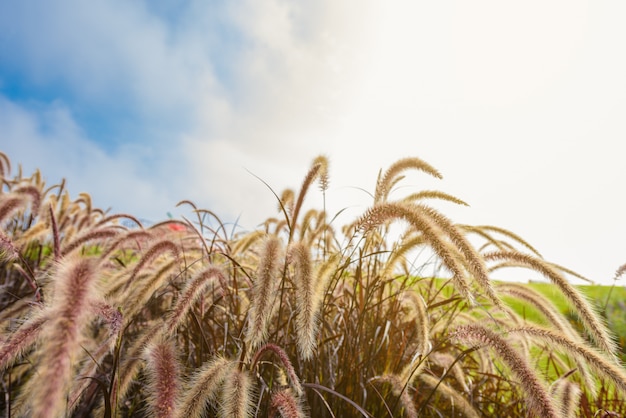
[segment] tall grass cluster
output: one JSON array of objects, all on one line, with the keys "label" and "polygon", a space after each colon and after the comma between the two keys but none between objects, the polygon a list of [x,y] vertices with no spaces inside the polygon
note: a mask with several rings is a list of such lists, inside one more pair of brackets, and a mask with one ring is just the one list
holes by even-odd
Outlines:
[{"label": "tall grass cluster", "polygon": [[[458,225],[431,205],[437,199],[463,205],[460,199],[440,191],[420,191],[392,200],[393,192],[409,170],[440,178],[439,171],[418,158],[401,159],[380,174],[372,194],[371,207],[344,226],[335,226],[323,208],[304,210],[307,194],[326,192],[329,182],[328,161],[322,156],[314,160],[299,188],[276,194],[279,212],[253,231],[232,234],[215,214],[184,200],[191,216],[146,226],[130,214],[110,214],[93,206],[87,193],[72,199],[64,183],[47,186],[40,172],[11,174],[10,160],[0,152],[0,412],[3,417],[310,417],[605,417],[626,415],[626,371],[620,360],[620,350],[597,307],[567,280],[572,272],[546,260],[520,236],[498,227]],[[554,284],[583,326],[577,328],[545,297],[525,285],[494,282],[493,271],[511,267],[530,269]],[[427,269],[414,265],[411,253],[431,251],[435,267]],[[529,306],[539,313],[539,320],[530,321],[511,304]],[[392,226],[402,228],[401,234],[391,233]]]}]

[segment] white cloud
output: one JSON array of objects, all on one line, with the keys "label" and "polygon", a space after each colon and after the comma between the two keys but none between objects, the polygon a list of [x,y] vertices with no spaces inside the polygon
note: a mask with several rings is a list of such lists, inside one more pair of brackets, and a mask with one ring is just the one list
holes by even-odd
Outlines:
[{"label": "white cloud", "polygon": [[[41,4],[38,20],[24,10],[10,21],[0,18],[3,27],[17,32],[19,51],[11,65],[31,76],[29,82],[42,85],[67,84],[78,103],[109,111],[117,102],[130,119],[140,117],[146,138],[105,151],[91,143],[68,101],[37,107],[3,101],[4,117],[0,115],[0,140],[11,157],[42,168],[49,176],[70,177],[78,189],[91,191],[116,207],[153,217],[170,210],[179,199],[188,198],[230,220],[243,213],[242,222],[248,228],[275,211],[275,198],[247,169],[265,180],[279,193],[285,186],[297,189],[312,159],[322,152],[331,158],[331,189],[327,200],[335,211],[356,204],[355,214],[369,202],[359,187],[372,191],[378,170],[405,156],[420,156],[442,171],[446,180],[437,183],[420,176],[409,176],[406,184],[446,190],[472,203],[472,209],[443,209],[460,222],[491,223],[512,229],[536,245],[549,258],[598,280],[606,280],[626,257],[621,250],[626,228],[621,220],[626,206],[619,193],[626,179],[621,150],[626,127],[621,121],[626,107],[626,58],[619,52],[626,30],[620,20],[625,7],[580,1],[549,3],[535,1],[516,4],[488,1],[440,3],[390,2],[325,2],[291,3],[268,0],[231,2],[219,5],[191,1],[175,12],[152,9],[149,3],[106,2]],[[64,149],[78,153],[73,161]]]},{"label": "white cloud", "polygon": [[11,159],[16,171],[18,163],[22,165],[26,176],[39,167],[48,185],[58,184],[63,178],[67,179],[67,187],[74,198],[82,191],[91,194],[95,206],[105,209],[112,207],[114,213],[124,212],[146,217],[164,218],[166,210],[176,204],[169,199],[170,189],[160,188],[158,183],[138,174],[138,155],[110,155],[88,140],[72,118],[70,111],[60,103],[54,103],[50,106],[35,112],[17,105],[0,97],[0,141],[3,150]]}]

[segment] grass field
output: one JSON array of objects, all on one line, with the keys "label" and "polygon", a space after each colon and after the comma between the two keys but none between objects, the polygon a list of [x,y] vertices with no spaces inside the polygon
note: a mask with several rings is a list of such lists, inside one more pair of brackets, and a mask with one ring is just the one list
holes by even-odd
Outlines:
[{"label": "grass field", "polygon": [[[111,214],[94,207],[86,192],[72,199],[63,182],[48,187],[39,171],[26,178],[20,170],[12,177],[9,157],[0,153],[0,416],[13,417],[269,417],[472,417],[613,417],[626,415],[626,370],[618,358],[624,355],[624,288],[572,286],[566,270],[545,260],[517,234],[494,226],[458,225],[427,203],[433,199],[463,203],[444,192],[428,190],[391,200],[390,193],[410,170],[440,178],[438,171],[418,158],[401,159],[381,173],[373,191],[371,207],[342,227],[333,225],[324,209],[306,208],[303,201],[315,184],[322,195],[328,186],[328,160],[322,156],[314,160],[299,189],[275,193],[279,209],[255,230],[232,234],[214,213],[183,200],[191,215],[146,226],[131,214]],[[550,284],[493,282],[493,271],[514,265],[542,275]],[[409,254],[424,250],[435,255],[427,267],[415,265]],[[425,270],[450,273],[446,280],[419,274]],[[388,232],[399,225],[404,230],[399,236]]]}]

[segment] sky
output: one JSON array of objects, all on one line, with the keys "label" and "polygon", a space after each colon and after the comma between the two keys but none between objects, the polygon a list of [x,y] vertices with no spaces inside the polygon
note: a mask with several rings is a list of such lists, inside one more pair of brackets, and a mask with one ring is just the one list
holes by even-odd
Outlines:
[{"label": "sky", "polygon": [[[65,178],[72,196],[88,191],[97,207],[154,221],[181,214],[175,205],[184,198],[218,214],[224,223],[237,223],[239,230],[252,230],[264,219],[278,215],[276,199],[264,181],[278,194],[285,188],[298,189],[314,158],[322,153],[330,159],[330,186],[326,198],[328,212],[354,217],[368,209],[378,173],[400,158],[415,156],[429,162],[443,174],[442,181],[411,173],[392,197],[426,189],[440,189],[470,203],[468,208],[441,203],[436,207],[457,223],[494,225],[512,230],[534,245],[546,259],[570,268],[598,283],[612,283],[615,270],[626,262],[626,213],[624,147],[626,136],[626,24],[626,3],[621,1],[533,0],[522,2],[491,0],[426,2],[422,1],[321,0],[317,1],[257,0],[207,1],[181,0],[131,1],[25,0],[18,2],[0,1],[0,150],[28,173],[40,167],[49,185]],[[319,205],[320,192],[311,191],[307,204]]]}]

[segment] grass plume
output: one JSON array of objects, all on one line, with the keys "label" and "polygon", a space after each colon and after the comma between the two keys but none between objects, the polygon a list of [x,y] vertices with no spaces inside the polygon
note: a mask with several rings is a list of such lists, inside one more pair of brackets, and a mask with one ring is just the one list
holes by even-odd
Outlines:
[{"label": "grass plume", "polygon": [[249,313],[249,320],[246,338],[250,349],[255,349],[267,339],[268,327],[275,307],[273,302],[276,296],[277,284],[279,269],[281,266],[281,253],[282,251],[281,242],[277,237],[269,236],[265,243],[257,271],[257,276],[253,284],[251,296],[252,301]]},{"label": "grass plume", "polygon": [[46,310],[45,314],[49,319],[43,326],[41,338],[47,348],[39,352],[38,367],[39,379],[47,384],[32,384],[29,400],[32,416],[42,417],[57,417],[62,415],[65,408],[65,399],[68,394],[71,383],[74,377],[74,368],[79,354],[83,330],[89,322],[91,302],[93,298],[97,266],[93,260],[86,258],[75,258],[61,261],[56,270],[54,276],[56,287],[50,306]]},{"label": "grass plume", "polygon": [[494,350],[498,356],[510,369],[515,376],[519,379],[521,387],[527,394],[528,405],[533,414],[536,417],[548,418],[552,417],[556,418],[560,417],[559,413],[544,385],[530,366],[527,360],[523,357],[503,338],[492,331],[480,325],[463,325],[456,328],[454,334],[454,338],[467,343],[477,343],[481,345],[485,345]]},{"label": "grass plume", "polygon": [[177,400],[180,390],[180,369],[175,349],[171,342],[165,341],[158,341],[148,345],[144,354],[146,360],[148,375],[148,388],[151,394],[149,403],[148,404],[151,416],[159,418],[166,418],[175,417],[177,408]]},{"label": "grass plume", "polygon": [[303,358],[308,359],[312,357],[316,345],[316,341],[318,326],[318,318],[321,301],[321,297],[316,290],[316,283],[314,275],[313,277],[312,265],[308,249],[301,243],[292,243],[289,249],[289,254],[295,267],[294,280],[296,299],[295,298],[297,316],[296,317],[296,325],[297,343],[301,354]]}]

